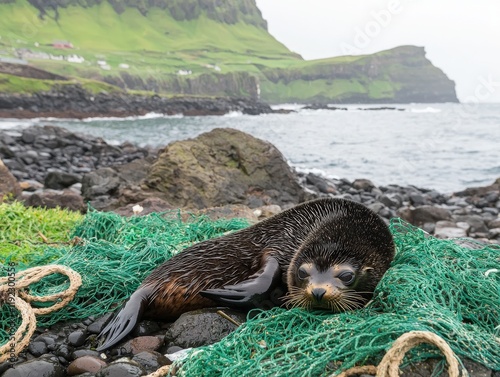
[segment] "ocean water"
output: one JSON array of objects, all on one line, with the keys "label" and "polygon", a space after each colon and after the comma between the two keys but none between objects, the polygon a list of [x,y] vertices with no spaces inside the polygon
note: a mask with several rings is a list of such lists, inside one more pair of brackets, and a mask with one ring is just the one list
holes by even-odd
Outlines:
[{"label": "ocean water", "polygon": [[452,192],[473,186],[488,185],[500,176],[500,104],[429,104],[389,105],[406,111],[381,110],[377,111],[362,111],[357,108],[378,107],[371,105],[350,105],[348,111],[314,110],[304,110],[299,105],[289,104],[274,107],[294,109],[296,113],[253,116],[231,113],[224,116],[197,117],[167,116],[156,114],[122,119],[112,118],[96,118],[81,120],[36,119],[32,120],[0,119],[0,129],[19,129],[33,124],[44,125],[49,124],[64,127],[70,130],[99,136],[111,143],[131,142],[143,146],[164,146],[173,141],[190,138],[218,127],[232,127],[273,143],[283,154],[290,164],[300,170],[311,171],[330,177],[350,179],[368,178],[378,185],[397,184],[433,189],[443,192]]}]

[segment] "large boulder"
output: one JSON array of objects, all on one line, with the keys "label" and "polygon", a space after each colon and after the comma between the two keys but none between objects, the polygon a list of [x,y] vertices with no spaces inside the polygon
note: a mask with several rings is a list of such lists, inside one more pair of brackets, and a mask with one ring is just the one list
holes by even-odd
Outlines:
[{"label": "large boulder", "polygon": [[15,198],[19,196],[21,192],[21,189],[19,184],[15,177],[14,177],[10,171],[4,164],[0,158],[0,204],[3,200],[4,196],[12,195]]},{"label": "large boulder", "polygon": [[74,191],[67,189],[61,191],[48,189],[47,190],[39,191],[27,196],[24,201],[26,206],[49,208],[56,208],[58,207],[75,211],[85,212],[86,208],[82,196]]},{"label": "large boulder", "polygon": [[480,208],[489,207],[494,207],[500,204],[500,178],[497,178],[492,184],[487,186],[481,187],[476,187],[468,188],[462,191],[454,193],[455,196],[460,197],[465,197],[467,202],[475,206]]},{"label": "large boulder", "polygon": [[398,215],[406,221],[414,225],[418,226],[422,226],[427,223],[435,223],[439,221],[448,220],[452,219],[451,213],[448,209],[444,208],[426,205],[420,207],[414,208],[404,207],[398,210]]},{"label": "large boulder", "polygon": [[305,199],[306,193],[299,184],[296,176],[278,149],[269,143],[237,130],[219,128],[203,134],[195,138],[172,143],[161,151],[156,162],[152,165],[145,183],[150,189],[161,192],[168,202],[178,207],[201,208],[233,204],[244,204],[252,208],[268,204],[277,204],[283,206],[299,203]]},{"label": "large boulder", "polygon": [[141,183],[146,176],[153,159],[151,156],[143,159],[138,159],[125,164],[102,168],[93,171],[83,176],[81,190],[85,201],[89,203],[94,208],[100,210],[113,210],[127,205],[131,203],[136,204],[146,199],[157,196],[156,193],[144,190],[140,187]]}]

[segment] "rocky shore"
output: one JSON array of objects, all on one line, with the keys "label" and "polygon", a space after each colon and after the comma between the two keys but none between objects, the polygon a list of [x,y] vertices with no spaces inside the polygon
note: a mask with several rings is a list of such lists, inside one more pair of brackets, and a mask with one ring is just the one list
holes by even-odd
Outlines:
[{"label": "rocky shore", "polygon": [[[53,207],[61,204],[75,210],[86,211],[86,201],[98,210],[113,210],[153,198],[163,202],[165,208],[177,208],[198,209],[242,203],[252,209],[268,205],[276,205],[287,208],[302,201],[324,196],[336,196],[350,199],[363,203],[387,220],[398,216],[440,238],[457,237],[469,237],[488,242],[500,243],[500,178],[487,187],[470,188],[454,193],[441,193],[431,189],[397,185],[377,186],[368,180],[329,179],[313,174],[298,173],[290,168],[279,151],[272,145],[235,130],[217,129],[193,139],[175,142],[160,150],[140,148],[128,143],[116,146],[107,144],[103,139],[71,133],[64,129],[51,126],[35,126],[21,131],[9,130],[0,132],[0,157],[23,189],[21,197],[27,204]],[[72,200],[62,200],[69,195]]]},{"label": "rocky shore", "polygon": [[[112,210],[124,215],[132,215],[132,205],[139,204],[145,208],[143,213],[181,207],[190,210],[233,216],[244,216],[255,221],[306,200],[326,196],[342,197],[363,203],[387,221],[394,217],[400,217],[439,238],[469,237],[486,243],[500,243],[500,178],[487,187],[470,188],[454,193],[442,193],[429,189],[397,185],[377,186],[368,180],[329,179],[314,174],[296,173],[287,163],[279,151],[272,145],[236,130],[217,129],[189,140],[175,142],[159,150],[140,148],[127,143],[113,147],[101,139],[72,133],[64,129],[50,126],[0,131],[0,194],[10,193],[30,206],[63,207],[85,212],[89,203],[99,210]],[[0,364],[0,373],[7,377],[35,374],[53,377],[76,376],[142,376],[172,362],[181,350],[215,342],[237,327],[211,309],[199,312],[185,314],[172,324],[143,321],[134,332],[131,339],[103,356],[92,349],[92,340],[100,331],[109,317],[87,318],[82,322],[61,324],[49,329],[38,329],[26,352],[22,353],[14,369],[7,363]],[[465,365],[471,376],[500,377],[500,372],[492,371],[473,361],[465,360]],[[431,376],[435,361],[431,361],[404,370],[403,376]],[[225,311],[240,323],[246,319],[243,313]]]},{"label": "rocky shore", "polygon": [[125,92],[101,92],[97,94],[93,94],[78,84],[68,84],[53,88],[48,92],[42,92],[31,95],[26,94],[20,95],[14,95],[0,92],[0,118],[28,118],[49,117],[82,119],[82,118],[107,116],[120,117],[143,115],[153,112],[170,115],[179,114],[192,116],[209,115],[222,115],[234,111],[239,111],[245,114],[256,115],[274,112],[269,105],[246,98],[198,97],[175,97],[169,98],[157,95],[151,95],[129,94]]}]

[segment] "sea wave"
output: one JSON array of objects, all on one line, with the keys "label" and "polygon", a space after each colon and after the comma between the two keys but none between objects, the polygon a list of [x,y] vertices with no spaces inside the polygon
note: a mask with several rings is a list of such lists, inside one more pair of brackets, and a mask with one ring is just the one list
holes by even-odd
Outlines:
[{"label": "sea wave", "polygon": [[307,174],[311,173],[326,179],[340,179],[340,177],[332,174],[329,174],[325,171],[321,169],[317,168],[309,168],[294,164],[292,162],[288,161],[288,162],[298,173]]},{"label": "sea wave", "polygon": [[6,120],[2,119],[1,121],[0,119],[0,130],[4,130],[19,129],[26,128],[33,124],[31,123],[33,122],[28,122],[25,120]]},{"label": "sea wave", "polygon": [[223,115],[225,117],[238,117],[243,115],[244,114],[240,111],[233,111],[229,112]]},{"label": "sea wave", "polygon": [[[93,117],[85,118],[80,121],[84,122],[105,121],[120,121],[139,120],[143,120],[161,118],[183,118],[183,114],[167,115],[159,113],[152,112],[141,116],[116,117]],[[75,122],[79,120],[73,119]]]},{"label": "sea wave", "polygon": [[291,110],[298,111],[304,107],[306,105],[294,103],[285,103],[283,104],[271,105],[271,108],[274,110]]},{"label": "sea wave", "polygon": [[437,108],[431,107],[427,107],[425,108],[412,108],[411,107],[410,112],[415,113],[439,113],[443,110]]}]

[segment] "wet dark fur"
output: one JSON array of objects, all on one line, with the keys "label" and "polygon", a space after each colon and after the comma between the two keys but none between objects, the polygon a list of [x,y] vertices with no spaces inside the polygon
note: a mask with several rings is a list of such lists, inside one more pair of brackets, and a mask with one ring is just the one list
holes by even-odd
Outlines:
[{"label": "wet dark fur", "polygon": [[[369,296],[382,276],[389,266],[394,254],[394,247],[391,234],[383,221],[374,213],[362,205],[354,202],[340,199],[320,199],[299,205],[247,228],[225,236],[201,242],[186,249],[157,267],[143,282],[122,310],[127,312],[130,318],[117,318],[115,322],[130,321],[125,329],[121,329],[113,344],[124,337],[141,317],[169,320],[174,319],[183,313],[195,309],[214,306],[214,301],[201,296],[199,292],[207,289],[223,287],[244,281],[260,269],[266,257],[273,256],[278,260],[285,286],[293,287],[295,270],[303,261],[314,260],[319,268],[326,267],[339,261],[347,261],[359,267],[368,265],[374,269],[360,284],[363,292],[369,292],[364,296]],[[104,349],[110,346],[109,341],[100,348]],[[113,331],[118,324],[108,326]]]}]

